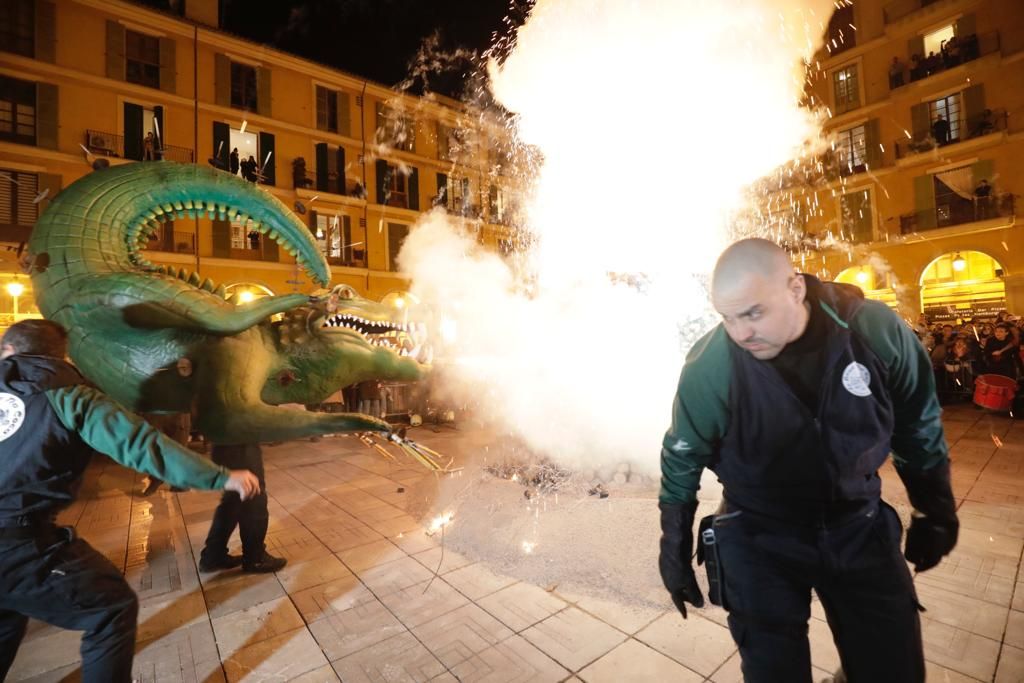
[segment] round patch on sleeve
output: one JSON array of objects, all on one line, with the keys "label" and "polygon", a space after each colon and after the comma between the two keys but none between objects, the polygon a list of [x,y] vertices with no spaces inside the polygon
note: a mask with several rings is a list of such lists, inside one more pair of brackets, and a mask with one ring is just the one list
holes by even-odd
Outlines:
[{"label": "round patch on sleeve", "polygon": [[859,397],[865,397],[870,396],[872,392],[869,387],[871,377],[868,369],[863,365],[855,361],[849,364],[844,370],[842,376],[842,383],[845,389],[850,393]]},{"label": "round patch on sleeve", "polygon": [[25,404],[20,398],[14,395],[6,393],[0,393],[0,441],[4,441],[18,430],[24,422],[25,416]]}]

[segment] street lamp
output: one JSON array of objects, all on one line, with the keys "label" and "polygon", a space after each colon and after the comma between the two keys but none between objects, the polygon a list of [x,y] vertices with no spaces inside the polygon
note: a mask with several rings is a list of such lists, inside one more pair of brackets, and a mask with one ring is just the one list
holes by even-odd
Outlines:
[{"label": "street lamp", "polygon": [[239,301],[244,304],[252,302],[254,299],[254,293],[248,290],[244,290],[239,293]]},{"label": "street lamp", "polygon": [[952,261],[952,266],[954,270],[959,272],[964,270],[966,267],[966,261],[958,251],[954,257]]},{"label": "street lamp", "polygon": [[869,277],[867,272],[861,269],[856,275],[856,279],[859,283],[863,285],[868,281]]},{"label": "street lamp", "polygon": [[6,285],[6,290],[13,300],[13,311],[15,322],[17,322],[17,318],[19,314],[19,298],[24,292],[24,285],[16,281],[12,281]]}]

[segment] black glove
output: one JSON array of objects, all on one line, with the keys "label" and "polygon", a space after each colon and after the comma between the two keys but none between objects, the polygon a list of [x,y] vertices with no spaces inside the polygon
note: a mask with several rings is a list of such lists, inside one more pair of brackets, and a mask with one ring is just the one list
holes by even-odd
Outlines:
[{"label": "black glove", "polygon": [[699,608],[704,606],[704,599],[696,580],[691,561],[693,550],[693,523],[697,505],[696,501],[686,504],[672,504],[660,503],[662,536],[660,543],[659,569],[665,586],[683,617],[687,617],[686,601]]},{"label": "black glove", "polygon": [[896,468],[906,487],[911,504],[918,513],[913,517],[908,531],[904,557],[913,564],[917,573],[936,567],[943,557],[953,550],[957,542],[959,523],[956,513],[956,505],[950,485],[950,466],[948,461],[926,470],[908,468]]}]

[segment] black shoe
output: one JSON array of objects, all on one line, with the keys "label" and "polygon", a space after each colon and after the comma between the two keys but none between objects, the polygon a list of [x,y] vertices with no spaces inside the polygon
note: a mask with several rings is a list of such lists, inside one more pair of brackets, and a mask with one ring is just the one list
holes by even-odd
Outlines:
[{"label": "black shoe", "polygon": [[242,564],[243,558],[239,555],[228,554],[215,559],[211,559],[204,557],[200,557],[199,570],[204,573],[208,573],[228,569],[236,568]]},{"label": "black shoe", "polygon": [[143,497],[148,497],[154,494],[164,482],[157,478],[150,476],[146,485],[139,495]]},{"label": "black shoe", "polygon": [[287,559],[273,556],[264,551],[263,556],[256,562],[242,562],[242,571],[248,573],[271,573],[281,570],[287,563]]}]

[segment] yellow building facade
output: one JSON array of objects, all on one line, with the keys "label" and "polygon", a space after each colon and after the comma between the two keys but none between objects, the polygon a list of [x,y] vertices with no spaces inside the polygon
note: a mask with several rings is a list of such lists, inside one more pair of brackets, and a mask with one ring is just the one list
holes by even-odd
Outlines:
[{"label": "yellow building facade", "polygon": [[[30,282],[18,267],[18,255],[39,214],[60,189],[93,170],[90,162],[103,157],[115,164],[161,159],[214,165],[231,173],[235,148],[242,171],[251,156],[257,181],[306,221],[332,266],[334,284],[348,284],[375,300],[409,285],[395,261],[405,235],[423,212],[440,203],[469,221],[480,242],[498,248],[508,243],[512,220],[512,183],[495,144],[503,130],[455,101],[409,97],[376,83],[218,31],[217,0],[190,0],[179,17],[118,0],[5,0],[0,5],[0,328],[35,312]],[[314,290],[292,258],[271,242],[251,236],[245,226],[204,219],[174,221],[150,241],[150,261],[181,267],[255,295]]]},{"label": "yellow building facade", "polygon": [[993,316],[1000,308],[1024,314],[1024,237],[1017,222],[1024,182],[1024,3],[998,0],[861,0],[840,3],[828,27],[826,48],[816,56],[808,103],[826,109],[830,151],[820,158],[815,180],[787,183],[772,195],[773,205],[786,208],[789,218],[812,247],[800,257],[805,270],[860,285],[870,296],[897,306],[908,318],[924,311],[939,321]]}]

